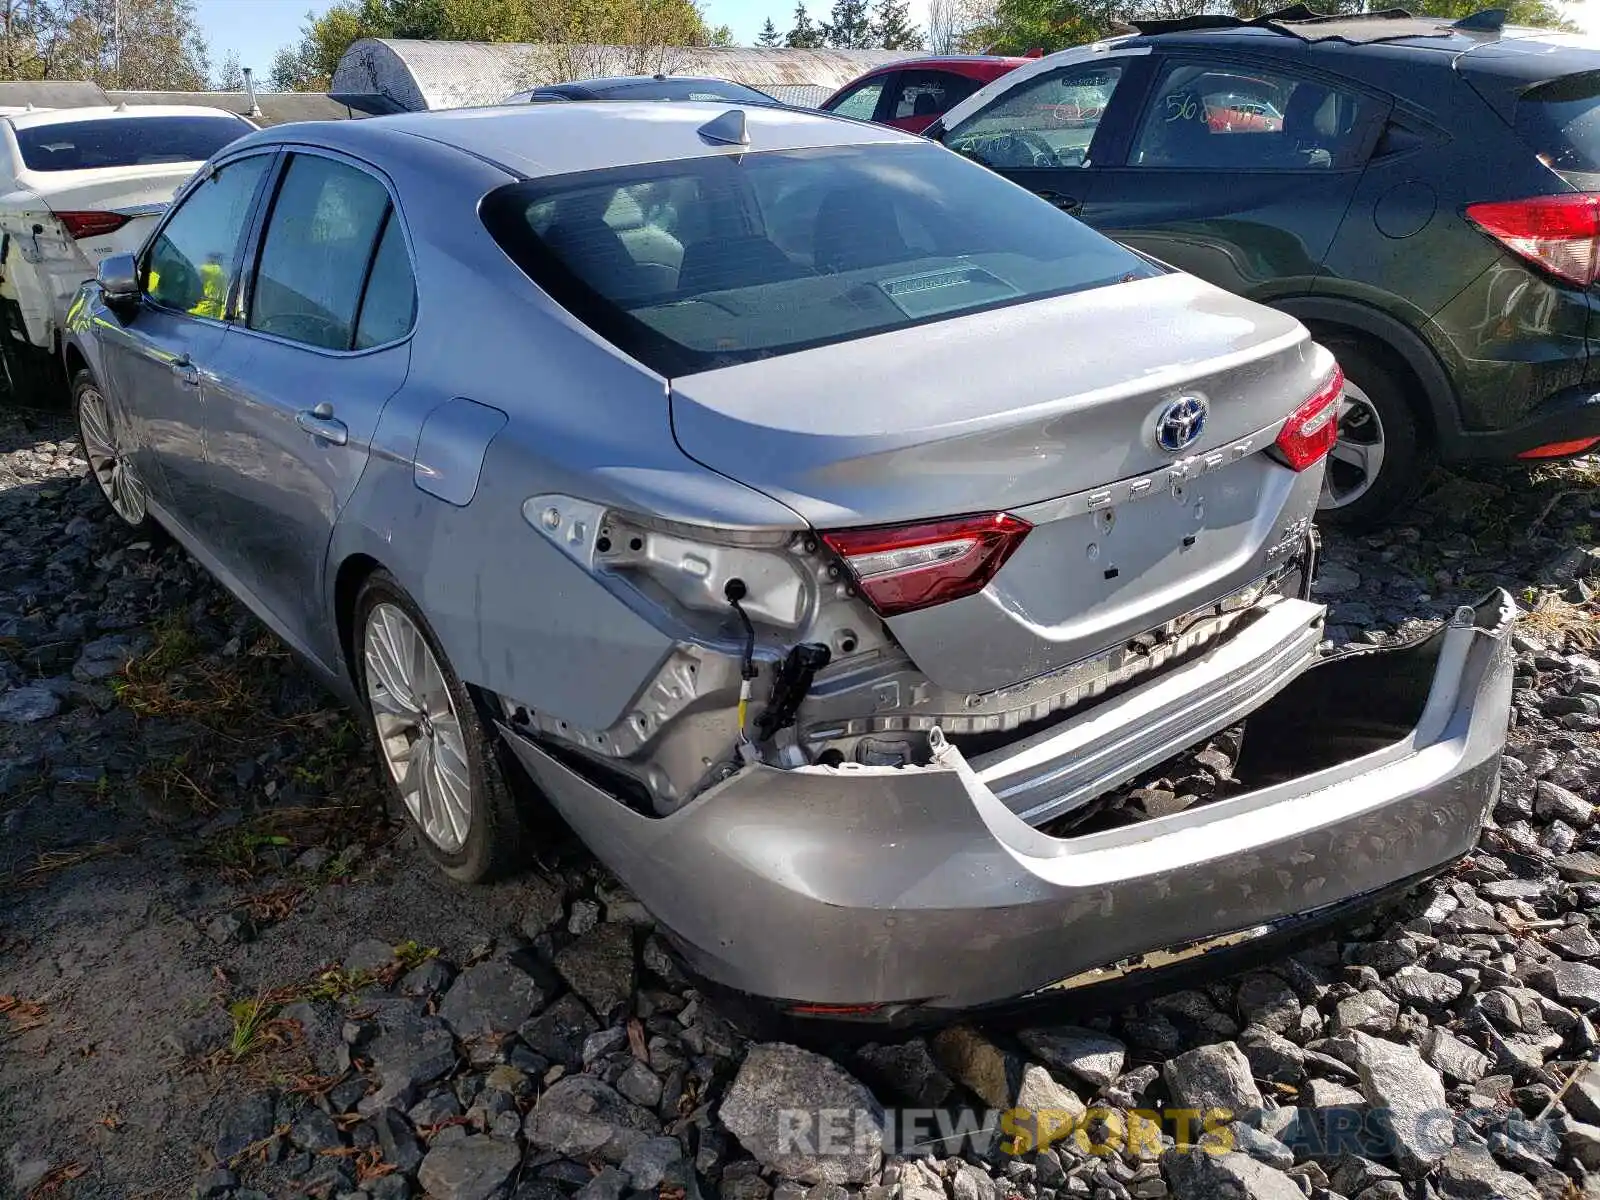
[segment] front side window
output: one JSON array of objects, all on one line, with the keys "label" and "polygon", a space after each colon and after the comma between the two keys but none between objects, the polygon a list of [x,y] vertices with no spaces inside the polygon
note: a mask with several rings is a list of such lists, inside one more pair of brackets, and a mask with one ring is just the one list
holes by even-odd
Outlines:
[{"label": "front side window", "polygon": [[928,142],[768,152],[635,166],[508,185],[486,198],[482,209],[488,230],[531,279],[601,335],[664,376],[684,375],[968,313],[1159,274],[1149,263],[1013,184]]},{"label": "front side window", "polygon": [[877,77],[863,82],[847,93],[829,110],[836,115],[868,121],[873,120],[885,82],[884,77]]},{"label": "front side window", "polygon": [[214,319],[224,318],[228,294],[236,274],[240,244],[261,179],[275,156],[259,153],[222,166],[190,191],[157,236],[145,259],[144,291],[151,301],[163,307]]},{"label": "front side window", "polygon": [[1088,166],[1090,145],[1123,73],[1120,63],[1103,63],[1092,66],[1069,67],[1030,79],[1009,90],[945,134],[944,145],[997,170]]},{"label": "front side window", "polygon": [[219,116],[136,116],[53,123],[15,129],[15,133],[25,168],[31,171],[51,172],[203,161],[255,128],[241,117]]},{"label": "front side window", "polygon": [[291,160],[271,208],[250,301],[248,327],[320,348],[340,350],[351,349],[364,280],[390,209],[388,191],[376,178],[352,166],[319,156],[296,154]]},{"label": "front side window", "polygon": [[1365,102],[1356,94],[1296,76],[1242,67],[1177,64],[1165,68],[1139,129],[1129,161],[1132,166],[1224,170],[1322,170],[1353,166],[1365,140]]}]

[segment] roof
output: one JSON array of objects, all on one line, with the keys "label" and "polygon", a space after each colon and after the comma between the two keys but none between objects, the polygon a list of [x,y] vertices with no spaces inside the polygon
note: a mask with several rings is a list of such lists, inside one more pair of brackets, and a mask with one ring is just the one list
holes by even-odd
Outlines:
[{"label": "roof", "polygon": [[37,108],[68,108],[107,104],[107,96],[98,85],[89,81],[0,81],[0,107],[24,109],[30,104]]},{"label": "roof", "polygon": [[240,115],[216,108],[194,105],[165,105],[136,108],[123,108],[119,106],[100,105],[98,106],[42,110],[12,114],[7,119],[15,128],[24,129],[42,126],[54,126],[91,120],[122,119],[157,116],[187,117],[200,116],[233,117]]},{"label": "roof", "polygon": [[[647,101],[486,107],[384,117],[340,127],[342,138],[390,135],[397,132],[436,141],[501,166],[514,174],[537,177],[727,153],[730,147],[699,136],[700,128],[738,107],[723,103],[677,102],[667,104]],[[750,145],[735,148],[740,152],[879,143],[921,144],[922,139],[891,128],[778,107],[742,107]]]},{"label": "roof", "polygon": [[113,90],[104,93],[112,103],[126,103],[132,106],[183,104],[206,105],[248,117],[260,126],[272,126],[296,121],[348,119],[359,114],[323,93],[289,93],[257,92],[258,113],[251,113],[248,95],[241,92],[205,92],[195,93]]},{"label": "roof", "polygon": [[[560,81],[551,70],[552,48],[533,44],[364,39],[355,42],[339,61],[330,90],[336,98],[364,111],[384,111],[383,104],[411,112],[492,104],[515,92]],[[670,47],[671,62],[645,64],[673,74],[704,75],[740,83],[771,93],[776,86],[805,85],[833,90],[877,66],[921,56],[912,51],[762,48]],[[640,65],[629,48],[609,46],[563,48],[563,57],[582,59],[585,75],[636,74]]]}]

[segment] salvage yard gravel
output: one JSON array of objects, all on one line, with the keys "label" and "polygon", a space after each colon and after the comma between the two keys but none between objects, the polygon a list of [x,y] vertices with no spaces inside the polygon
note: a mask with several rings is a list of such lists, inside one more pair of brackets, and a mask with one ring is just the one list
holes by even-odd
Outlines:
[{"label": "salvage yard gravel", "polygon": [[[461,889],[423,866],[382,811],[380,783],[359,726],[311,683],[280,644],[169,541],[132,542],[104,511],[64,421],[10,412],[0,427],[0,1197],[532,1200],[723,1197],[733,1200],[1106,1200],[1232,1197],[1266,1200],[1600,1199],[1600,817],[1599,466],[1437,477],[1415,513],[1387,532],[1325,541],[1329,649],[1416,636],[1498,584],[1519,601],[1512,727],[1497,800],[1476,851],[1366,919],[1253,969],[1108,1010],[1066,1000],[1044,1018],[840,1037],[748,1028],[686,978],[647,913],[570,838],[552,829],[525,874],[493,886]],[[1228,730],[1120,794],[1121,821],[1146,820],[1226,793],[1242,731]]]}]

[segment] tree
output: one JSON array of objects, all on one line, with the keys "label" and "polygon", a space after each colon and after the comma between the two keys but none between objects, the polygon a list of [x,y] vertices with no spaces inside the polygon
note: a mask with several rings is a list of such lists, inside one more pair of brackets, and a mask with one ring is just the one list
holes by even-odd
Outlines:
[{"label": "tree", "polygon": [[910,24],[908,17],[909,6],[906,0],[878,0],[871,22],[870,38],[873,46],[889,50],[921,50],[924,46],[923,34],[917,26]]},{"label": "tree", "polygon": [[669,74],[682,69],[693,59],[693,48],[732,45],[732,33],[726,26],[708,27],[696,0],[542,0],[530,13],[532,28],[526,40],[538,44],[524,71],[525,84],[554,80],[567,80],[606,74]]},{"label": "tree", "polygon": [[803,49],[812,49],[821,47],[825,41],[823,31],[810,19],[802,0],[796,4],[794,15],[794,23],[785,38],[785,45],[790,48]]},{"label": "tree", "polygon": [[0,73],[12,80],[89,79],[106,87],[159,90],[204,90],[210,73],[208,48],[195,16],[193,0],[0,0]]},{"label": "tree", "polygon": [[782,36],[778,32],[772,19],[768,16],[756,41],[756,46],[772,48],[780,46],[783,42]]},{"label": "tree", "polygon": [[821,26],[824,41],[831,47],[845,49],[869,48],[872,44],[870,19],[868,13],[868,0],[834,0],[830,20]]},{"label": "tree", "polygon": [[211,83],[211,90],[223,92],[239,92],[244,90],[245,84],[243,70],[237,51],[229,50],[216,70]]}]

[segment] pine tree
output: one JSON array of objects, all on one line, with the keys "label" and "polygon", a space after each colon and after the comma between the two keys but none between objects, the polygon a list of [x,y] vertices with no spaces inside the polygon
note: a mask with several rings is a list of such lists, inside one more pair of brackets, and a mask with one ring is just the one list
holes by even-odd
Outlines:
[{"label": "pine tree", "polygon": [[777,30],[772,20],[769,16],[765,21],[761,31],[756,41],[756,45],[762,47],[776,47],[783,44],[783,39]]},{"label": "pine tree", "polygon": [[804,0],[799,0],[796,5],[793,25],[785,38],[785,43],[789,48],[804,49],[814,49],[822,46],[824,42],[824,32],[810,18],[805,9]]},{"label": "pine tree", "polygon": [[868,12],[868,0],[834,0],[830,21],[822,25],[822,32],[827,45],[837,48],[850,49],[870,48],[872,44],[871,23]]},{"label": "pine tree", "polygon": [[924,38],[921,29],[908,21],[909,6],[906,0],[878,0],[871,22],[870,38],[872,46],[888,50],[921,50],[924,46]]}]

